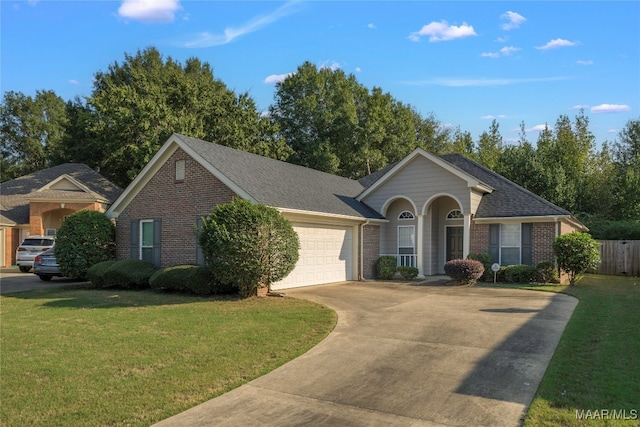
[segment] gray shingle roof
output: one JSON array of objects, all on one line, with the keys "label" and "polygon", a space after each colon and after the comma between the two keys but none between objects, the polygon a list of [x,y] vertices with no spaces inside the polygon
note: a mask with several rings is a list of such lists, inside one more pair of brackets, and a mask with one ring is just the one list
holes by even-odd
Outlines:
[{"label": "gray shingle roof", "polygon": [[364,187],[357,181],[308,168],[284,162],[178,134],[172,135],[184,143],[259,203],[283,208],[375,219],[382,219],[382,216],[364,203],[356,201],[355,197],[363,191]]},{"label": "gray shingle roof", "polygon": [[[29,224],[29,199],[40,198],[59,198],[63,199],[92,197],[111,204],[121,194],[122,189],[86,165],[73,163],[66,163],[60,165],[7,181],[0,183],[0,215],[18,224]],[[73,192],[65,190],[54,190],[50,189],[37,192],[36,191],[63,175],[68,175],[88,188],[93,194],[88,194],[84,192]]]},{"label": "gray shingle roof", "polygon": [[555,205],[494,172],[459,154],[449,154],[440,156],[444,160],[471,175],[490,186],[495,190],[491,193],[483,196],[476,213],[475,218],[547,216],[561,216],[570,215],[569,211]]}]

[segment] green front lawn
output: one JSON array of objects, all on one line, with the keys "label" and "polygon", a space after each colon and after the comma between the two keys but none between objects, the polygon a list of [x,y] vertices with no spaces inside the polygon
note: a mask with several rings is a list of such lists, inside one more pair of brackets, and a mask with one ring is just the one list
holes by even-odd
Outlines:
[{"label": "green front lawn", "polygon": [[640,426],[640,278],[597,275],[587,275],[575,286],[526,287],[532,289],[562,292],[576,297],[579,302],[558,346],[524,422],[524,427],[551,426]]},{"label": "green front lawn", "polygon": [[0,296],[1,321],[0,356],[0,426],[147,426],[221,394],[268,372],[303,353],[324,338],[335,326],[336,314],[328,308],[306,301],[289,298],[213,299],[147,292],[79,289],[49,289]]}]

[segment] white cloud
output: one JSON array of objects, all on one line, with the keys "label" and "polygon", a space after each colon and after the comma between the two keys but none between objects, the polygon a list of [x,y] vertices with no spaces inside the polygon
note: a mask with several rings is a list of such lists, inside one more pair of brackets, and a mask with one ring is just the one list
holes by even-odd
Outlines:
[{"label": "white cloud", "polygon": [[356,67],[355,70],[356,73],[360,73],[362,71],[360,67]]},{"label": "white cloud", "polygon": [[527,20],[520,14],[511,11],[507,11],[507,12],[501,15],[500,18],[509,21],[501,25],[502,29],[508,31],[512,29],[519,28],[520,24],[521,24]]},{"label": "white cloud", "polygon": [[331,71],[335,71],[341,68],[341,65],[337,62],[333,61],[326,61],[318,67],[321,69],[330,69]]},{"label": "white cloud", "polygon": [[271,84],[279,83],[283,81],[288,77],[292,75],[294,73],[285,73],[283,74],[274,74],[270,75],[265,78],[264,83]]},{"label": "white cloud", "polygon": [[450,25],[444,20],[440,22],[431,22],[430,24],[424,25],[418,32],[413,32],[409,35],[409,39],[418,42],[422,36],[429,36],[429,42],[446,41],[470,36],[474,36],[478,35],[474,31],[473,27],[464,23],[460,26]]},{"label": "white cloud", "polygon": [[119,17],[127,18],[147,22],[173,22],[175,18],[175,13],[181,9],[179,0],[123,0],[121,5],[118,10]]},{"label": "white cloud", "polygon": [[630,107],[628,105],[620,104],[599,104],[601,105],[591,107],[591,113],[614,113],[630,111]]},{"label": "white cloud", "polygon": [[487,115],[480,117],[483,119],[493,120],[494,119],[503,119],[507,117],[508,116],[500,114],[496,116],[492,115]]},{"label": "white cloud", "polygon": [[227,44],[239,37],[259,30],[264,27],[277,21],[282,18],[295,12],[294,5],[299,3],[296,1],[290,1],[280,7],[271,13],[267,15],[258,16],[253,18],[238,28],[234,28],[230,27],[226,28],[222,34],[214,34],[207,32],[200,33],[197,38],[183,44],[184,47],[193,48],[197,48],[210,47]]},{"label": "white cloud", "polygon": [[570,47],[578,45],[576,44],[578,43],[574,42],[564,39],[558,38],[552,40],[545,44],[546,45],[536,47],[536,49],[542,50],[546,50],[551,49],[563,47]]},{"label": "white cloud", "polygon": [[530,133],[528,132],[534,133],[538,133],[543,131],[548,128],[548,125],[544,124],[540,124],[528,129],[525,129],[525,132]]},{"label": "white cloud", "polygon": [[499,52],[486,52],[481,54],[482,57],[498,58],[501,56],[509,56],[513,53],[521,50],[521,48],[519,48],[512,46],[506,46],[502,48],[501,48]]},{"label": "white cloud", "polygon": [[507,37],[499,37],[495,39],[495,41],[501,43],[505,43],[508,39]]},{"label": "white cloud", "polygon": [[616,129],[609,129],[607,132],[607,133],[616,134],[618,133],[618,130]]},{"label": "white cloud", "polygon": [[485,53],[481,53],[482,58],[483,57],[498,58],[500,57],[500,54],[497,52],[483,52]]},{"label": "white cloud", "polygon": [[589,65],[593,65],[594,62],[591,60],[579,60],[575,62],[579,65],[583,65],[587,66]]},{"label": "white cloud", "polygon": [[372,23],[370,23],[366,26],[371,29],[375,29],[376,27],[376,25]]},{"label": "white cloud", "polygon": [[583,104],[576,104],[578,105],[574,105],[571,109],[577,110],[584,109],[588,109],[589,107],[589,105]]},{"label": "white cloud", "polygon": [[79,82],[78,81],[74,79],[70,79],[69,81],[68,79],[68,83],[75,85],[79,85]]}]

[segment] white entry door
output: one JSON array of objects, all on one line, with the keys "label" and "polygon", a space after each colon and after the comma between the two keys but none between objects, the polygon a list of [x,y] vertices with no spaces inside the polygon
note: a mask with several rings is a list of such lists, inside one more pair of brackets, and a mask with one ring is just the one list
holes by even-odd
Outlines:
[{"label": "white entry door", "polygon": [[300,241],[299,259],[294,269],[286,279],[272,285],[272,289],[280,289],[352,280],[352,231],[350,227],[339,227],[317,226],[306,224],[294,224],[294,229],[298,234]]}]

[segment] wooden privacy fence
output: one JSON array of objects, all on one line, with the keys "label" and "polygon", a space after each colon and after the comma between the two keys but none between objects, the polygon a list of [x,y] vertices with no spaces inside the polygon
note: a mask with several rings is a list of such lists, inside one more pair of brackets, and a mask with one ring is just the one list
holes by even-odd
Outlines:
[{"label": "wooden privacy fence", "polygon": [[617,275],[640,276],[640,240],[597,240],[600,244],[601,264],[596,270],[596,273]]}]

